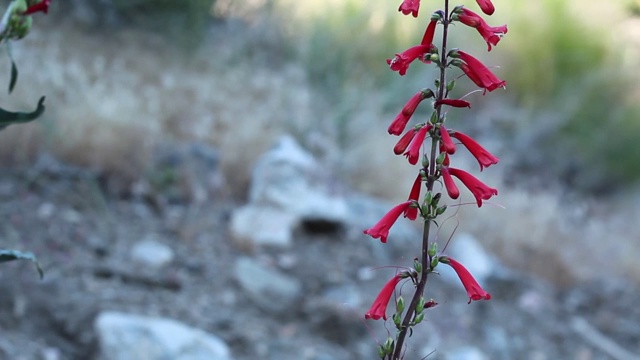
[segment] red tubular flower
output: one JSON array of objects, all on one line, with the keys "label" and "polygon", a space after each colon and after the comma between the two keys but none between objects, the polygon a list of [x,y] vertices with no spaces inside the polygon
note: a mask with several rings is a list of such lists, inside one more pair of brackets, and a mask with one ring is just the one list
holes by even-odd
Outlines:
[{"label": "red tubular flower", "polygon": [[460,193],[458,188],[455,184],[451,175],[449,171],[449,168],[445,166],[444,165],[441,169],[442,176],[444,181],[445,187],[450,198],[455,199],[459,197]]},{"label": "red tubular flower", "polygon": [[479,285],[475,279],[465,267],[454,259],[448,257],[445,259],[441,258],[441,262],[442,262],[452,267],[457,274],[469,296],[469,302],[474,301],[483,300],[481,299],[487,300],[491,299],[491,295],[487,292]]},{"label": "red tubular flower", "polygon": [[[418,174],[411,189],[410,194],[408,200],[414,202],[418,202],[419,200],[420,193],[422,182],[422,178],[420,174]],[[409,206],[404,212],[404,217],[414,221],[417,217],[418,211],[418,207]]]},{"label": "red tubular flower", "polygon": [[481,9],[484,13],[488,15],[492,15],[493,14],[495,10],[494,6],[491,1],[492,0],[476,0]]},{"label": "red tubular flower", "polygon": [[30,15],[37,12],[41,12],[48,13],[48,9],[50,5],[50,0],[43,0],[29,7],[28,7],[24,14],[25,15]]},{"label": "red tubular flower", "polygon": [[388,129],[388,133],[394,135],[400,135],[404,130],[408,122],[415,111],[420,102],[428,96],[425,92],[420,91],[415,94],[412,97],[405,105],[399,114],[395,118],[390,125]]},{"label": "red tubular flower", "polygon": [[403,13],[405,15],[412,14],[413,17],[417,17],[419,12],[420,0],[403,0],[403,1],[398,10],[399,11]]},{"label": "red tubular flower", "polygon": [[446,105],[454,107],[461,108],[466,107],[471,108],[470,103],[467,101],[459,99],[444,99],[440,100],[437,100],[434,105],[435,109],[436,108],[441,105]]},{"label": "red tubular flower", "polygon": [[408,130],[400,139],[394,147],[394,153],[397,155],[401,155],[406,149],[410,143],[417,132],[416,128],[411,128],[413,129]]},{"label": "red tubular flower", "polygon": [[426,137],[427,132],[432,128],[431,123],[422,127],[416,134],[412,140],[408,151],[404,153],[408,160],[410,164],[415,165],[419,159],[420,151]]},{"label": "red tubular flower", "polygon": [[493,45],[497,45],[503,35],[508,32],[507,26],[505,25],[494,27],[489,26],[479,15],[472,11],[465,8],[463,8],[462,13],[457,15],[458,20],[464,24],[471,27],[476,28],[479,33],[487,43],[488,47],[488,51],[491,51]]},{"label": "red tubular flower", "polygon": [[506,81],[501,80],[476,58],[462,51],[457,51],[460,59],[464,61],[465,64],[461,64],[461,68],[470,79],[479,87],[489,91],[490,92],[498,88],[502,88],[506,86]]},{"label": "red tubular flower", "polygon": [[455,153],[456,149],[455,145],[451,139],[449,134],[447,130],[444,126],[445,125],[441,125],[440,128],[441,141],[442,147],[443,149],[446,153],[451,155]]},{"label": "red tubular flower", "polygon": [[406,211],[408,207],[412,204],[412,201],[406,201],[392,208],[388,213],[383,216],[379,222],[369,229],[365,230],[364,233],[374,238],[380,238],[382,243],[386,243],[389,232],[389,230],[397,220],[402,213]]},{"label": "red tubular flower", "polygon": [[431,45],[433,42],[436,27],[437,23],[437,20],[431,20],[426,29],[422,40],[421,45]]},{"label": "red tubular flower", "polygon": [[[478,207],[482,207],[482,200],[486,200],[490,199],[493,195],[497,195],[498,193],[497,189],[489,187],[467,172],[459,169],[449,167],[448,170],[451,175],[456,177],[471,191],[473,195],[476,199]],[[446,180],[445,183],[446,186]]]},{"label": "red tubular flower", "polygon": [[455,131],[452,136],[460,141],[469,151],[476,159],[480,166],[481,172],[484,168],[498,163],[499,159],[484,148],[480,145],[473,139],[467,135],[463,133]]},{"label": "red tubular flower", "polygon": [[393,71],[398,71],[401,76],[405,75],[407,70],[412,62],[417,58],[420,57],[429,52],[431,45],[418,45],[410,48],[399,54],[395,54],[395,57],[392,59],[386,59],[387,63]]},{"label": "red tubular flower", "polygon": [[401,275],[396,275],[386,283],[374,301],[372,305],[365,315],[365,319],[370,319],[377,320],[381,318],[385,320],[387,319],[386,314],[386,309],[388,305],[390,299],[398,283],[401,279]]}]

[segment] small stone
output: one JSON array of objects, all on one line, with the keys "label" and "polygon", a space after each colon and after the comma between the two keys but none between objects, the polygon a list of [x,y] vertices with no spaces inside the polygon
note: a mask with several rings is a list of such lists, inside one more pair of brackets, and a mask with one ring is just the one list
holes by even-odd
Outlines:
[{"label": "small stone", "polygon": [[134,245],[131,251],[131,258],[135,261],[143,265],[154,268],[160,268],[169,264],[174,259],[174,252],[167,246],[152,239],[148,239],[139,242]]}]

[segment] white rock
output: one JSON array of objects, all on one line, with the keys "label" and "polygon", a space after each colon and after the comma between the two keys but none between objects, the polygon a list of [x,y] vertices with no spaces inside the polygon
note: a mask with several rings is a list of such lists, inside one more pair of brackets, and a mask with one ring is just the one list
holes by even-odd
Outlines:
[{"label": "white rock", "polygon": [[100,347],[100,359],[105,360],[200,360],[230,360],[230,352],[228,347],[222,340],[215,336],[198,329],[193,328],[171,319],[147,317],[137,315],[115,312],[103,312],[97,317],[94,325],[97,333]]},{"label": "white rock", "polygon": [[250,241],[252,244],[285,247],[290,246],[292,242],[292,232],[298,221],[297,217],[291,213],[268,206],[263,206],[249,205],[236,209],[231,217],[230,232],[232,237],[240,242]]},{"label": "white rock", "polygon": [[293,230],[304,221],[314,221],[335,223],[337,229],[346,226],[350,217],[349,208],[346,201],[341,195],[334,192],[320,165],[311,154],[302,149],[291,136],[281,137],[274,147],[259,158],[253,170],[252,182],[249,195],[249,204],[233,212],[231,223],[231,233],[237,238],[259,244],[286,246],[290,245]]},{"label": "white rock", "polygon": [[167,265],[174,259],[174,252],[168,246],[151,239],[146,239],[135,244],[131,250],[131,258],[135,261],[143,265],[154,268],[159,268]]}]

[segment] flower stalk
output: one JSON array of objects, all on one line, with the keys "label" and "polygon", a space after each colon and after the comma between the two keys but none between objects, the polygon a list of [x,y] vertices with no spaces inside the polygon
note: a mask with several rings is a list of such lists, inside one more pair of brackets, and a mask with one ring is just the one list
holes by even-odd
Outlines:
[{"label": "flower stalk", "polygon": [[[471,27],[478,31],[491,50],[507,32],[507,26],[490,27],[481,16],[459,5],[451,9],[449,0],[444,0],[444,9],[433,13],[420,43],[386,61],[390,68],[403,76],[409,72],[409,65],[417,59],[423,63],[437,66],[439,73],[433,89],[425,88],[414,94],[389,126],[388,133],[398,136],[404,133],[393,149],[396,155],[405,155],[410,164],[415,165],[422,159],[418,173],[410,191],[408,200],[394,207],[376,224],[364,232],[386,244],[389,234],[389,230],[402,214],[409,220],[423,219],[423,231],[420,254],[414,259],[413,268],[415,274],[410,276],[415,289],[408,304],[400,294],[396,299],[396,310],[391,319],[397,331],[394,339],[390,337],[378,348],[382,360],[402,360],[406,350],[405,339],[415,326],[422,322],[428,309],[437,305],[435,300],[425,301],[426,284],[429,276],[440,263],[450,265],[458,275],[469,297],[469,301],[489,300],[492,296],[481,287],[465,267],[439,251],[437,242],[430,239],[432,224],[447,211],[447,204],[441,204],[444,190],[450,199],[459,199],[460,193],[454,177],[468,189],[475,198],[478,207],[498,193],[497,189],[490,187],[466,171],[451,166],[452,158],[456,153],[456,140],[478,161],[481,170],[497,163],[499,159],[488,151],[472,138],[445,125],[448,112],[442,111],[444,106],[461,109],[472,108],[468,100],[448,97],[455,87],[455,80],[447,81],[447,70],[459,68],[475,85],[484,90],[484,94],[506,86],[506,82],[500,79],[476,58],[461,50],[449,50],[448,39],[451,24],[456,21]],[[395,276],[384,287],[366,314],[367,319],[386,319],[386,309],[400,279],[408,277],[405,272]],[[428,120],[411,127],[405,131],[419,103],[433,97],[433,112]],[[404,0],[398,10],[406,15],[418,17],[420,0]],[[491,15],[495,9],[490,0],[475,0],[484,14]],[[435,26],[442,26],[442,37],[439,46],[434,45]]]}]

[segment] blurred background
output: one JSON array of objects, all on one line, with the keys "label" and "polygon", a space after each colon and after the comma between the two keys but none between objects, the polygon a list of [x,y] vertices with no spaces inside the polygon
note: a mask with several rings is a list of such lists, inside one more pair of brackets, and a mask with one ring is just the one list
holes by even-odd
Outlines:
[{"label": "blurred background", "polygon": [[[48,107],[41,120],[0,131],[0,205],[8,220],[0,233],[2,247],[33,251],[49,273],[41,284],[21,265],[4,265],[0,277],[13,283],[0,302],[8,308],[0,316],[0,328],[13,334],[0,343],[0,354],[24,353],[24,359],[96,359],[107,342],[94,322],[104,310],[115,310],[176,319],[220,336],[236,359],[367,359],[386,331],[358,320],[389,274],[363,272],[366,267],[409,264],[419,245],[399,241],[391,255],[380,255],[385,249],[359,233],[373,217],[361,216],[361,229],[335,221],[306,221],[292,227],[292,244],[261,244],[232,230],[238,208],[257,202],[254,189],[262,156],[277,143],[300,148],[316,171],[309,173],[334,200],[358,194],[382,203],[381,210],[406,198],[416,170],[391,151],[397,139],[385,133],[389,123],[414,92],[433,83],[435,69],[415,63],[404,78],[389,70],[384,60],[418,42],[437,2],[424,0],[417,20],[396,12],[401,0],[187,0],[61,0],[52,2],[50,14],[34,16],[33,32],[11,49],[21,75],[14,93],[1,99],[2,108],[29,110],[42,94]],[[461,205],[437,237],[444,243],[452,233],[472,236],[493,264],[486,278],[495,300],[467,306],[461,288],[453,285],[434,317],[457,318],[456,323],[433,319],[442,331],[410,349],[407,357],[446,359],[631,359],[640,352],[640,318],[632,295],[640,289],[640,229],[640,140],[640,1],[495,1],[496,13],[486,21],[493,26],[508,24],[509,32],[490,53],[475,30],[456,24],[450,41],[481,59],[508,83],[506,91],[470,95],[472,110],[450,110],[448,125],[475,137],[502,161],[480,174],[472,158],[456,154],[455,161],[498,190],[500,195],[480,209]],[[299,288],[293,298],[320,297],[322,302],[298,301],[292,310],[273,309],[247,294],[260,286],[244,285],[236,259],[249,259],[272,271],[291,276]],[[132,247],[149,236],[172,252],[168,265],[131,264]],[[301,269],[309,256],[326,257],[315,271]],[[453,94],[460,97],[475,88],[461,78]],[[330,256],[341,257],[339,276]],[[30,318],[41,310],[50,322]],[[9,82],[9,60],[0,82]],[[413,118],[429,116],[426,105]],[[141,266],[142,280],[129,272]],[[253,330],[240,325],[245,321],[257,324]],[[475,1],[464,3],[478,13]]]}]

